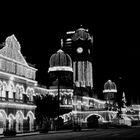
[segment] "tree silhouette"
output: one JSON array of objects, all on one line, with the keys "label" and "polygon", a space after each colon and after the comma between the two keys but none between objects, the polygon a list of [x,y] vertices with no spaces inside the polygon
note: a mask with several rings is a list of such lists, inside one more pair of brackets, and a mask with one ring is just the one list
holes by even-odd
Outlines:
[{"label": "tree silhouette", "polygon": [[55,118],[57,116],[58,112],[58,101],[57,96],[54,97],[50,95],[39,95],[41,96],[36,96],[35,101],[36,106],[37,106],[35,110],[36,122],[41,128],[43,127],[47,127],[48,129],[49,125],[49,122],[50,118]]}]

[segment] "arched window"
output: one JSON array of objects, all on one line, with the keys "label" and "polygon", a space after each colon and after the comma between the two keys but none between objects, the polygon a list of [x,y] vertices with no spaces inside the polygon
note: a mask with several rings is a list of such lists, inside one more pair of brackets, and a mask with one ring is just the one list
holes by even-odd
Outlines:
[{"label": "arched window", "polygon": [[32,100],[29,101],[33,101],[34,89],[32,87],[30,91],[31,93],[30,97],[31,95],[30,99]]},{"label": "arched window", "polygon": [[18,111],[16,114],[16,118],[15,116],[16,120],[16,132],[23,132],[23,122],[24,116],[22,112],[23,111]]},{"label": "arched window", "polygon": [[2,97],[3,85],[2,81],[0,81],[0,99]]},{"label": "arched window", "polygon": [[5,111],[4,110],[0,110],[0,134],[3,134],[3,132],[6,128],[6,123],[7,115]]},{"label": "arched window", "polygon": [[4,80],[3,85],[2,97],[6,98],[7,86],[7,84]]},{"label": "arched window", "polygon": [[9,87],[8,85],[9,91],[9,98],[12,99],[13,99],[13,94],[15,90],[13,82],[9,82]]},{"label": "arched window", "polygon": [[25,91],[24,92],[24,87],[22,86],[20,86],[20,90],[19,95],[20,100],[24,99],[23,98],[23,95]]},{"label": "arched window", "polygon": [[14,128],[14,118],[13,114],[10,114],[8,118],[9,118],[9,130],[13,130]]},{"label": "arched window", "polygon": [[34,129],[34,120],[35,118],[33,112],[29,111],[27,114],[27,119],[28,123],[29,131],[33,131]]},{"label": "arched window", "polygon": [[29,86],[26,91],[27,95],[29,99],[30,102],[31,100],[31,90]]},{"label": "arched window", "polygon": [[29,87],[28,86],[26,93],[27,91],[27,95],[29,99],[29,101],[33,101],[33,99],[34,89]]},{"label": "arched window", "polygon": [[20,89],[20,87],[17,83],[16,88],[16,99],[20,100],[19,99]]}]

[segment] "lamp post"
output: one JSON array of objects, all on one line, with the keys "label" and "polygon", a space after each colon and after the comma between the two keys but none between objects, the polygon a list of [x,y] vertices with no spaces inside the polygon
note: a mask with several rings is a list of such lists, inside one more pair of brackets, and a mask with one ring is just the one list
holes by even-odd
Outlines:
[{"label": "lamp post", "polygon": [[59,130],[59,119],[60,107],[59,105],[60,101],[59,103],[60,93],[60,80],[59,71],[57,74],[58,86],[57,84],[58,88],[58,113],[57,111],[58,115],[57,113],[58,117],[57,115],[58,120],[57,118],[57,123],[58,127],[57,125],[57,130]]}]

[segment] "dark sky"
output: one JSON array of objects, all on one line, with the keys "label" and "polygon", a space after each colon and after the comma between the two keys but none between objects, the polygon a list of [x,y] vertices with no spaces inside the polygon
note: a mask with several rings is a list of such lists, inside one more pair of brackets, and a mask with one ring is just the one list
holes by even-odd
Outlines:
[{"label": "dark sky", "polygon": [[84,28],[88,28],[92,32],[94,37],[93,56],[94,80],[94,86],[97,92],[102,92],[104,83],[109,79],[110,79],[118,84],[121,81],[117,80],[121,77],[126,96],[135,95],[139,95],[139,82],[140,74],[139,61],[140,57],[139,46],[139,13],[137,7],[133,5],[126,3],[104,3],[96,5],[95,3],[88,4],[86,3],[81,5],[72,3],[67,3],[64,5],[59,4],[51,5],[38,4],[37,2],[35,6],[31,5],[33,4],[22,6],[21,2],[18,7],[10,7],[7,12],[2,11],[1,21],[0,26],[0,43],[4,42],[7,36],[13,35],[14,33],[21,45],[21,49],[22,53],[26,58],[27,62],[34,64],[38,70],[37,75],[37,80],[42,84],[46,84],[47,80],[47,72],[49,63],[49,59],[51,55],[57,51],[60,47],[60,40],[62,36],[65,31],[72,30],[78,28],[82,23]]}]

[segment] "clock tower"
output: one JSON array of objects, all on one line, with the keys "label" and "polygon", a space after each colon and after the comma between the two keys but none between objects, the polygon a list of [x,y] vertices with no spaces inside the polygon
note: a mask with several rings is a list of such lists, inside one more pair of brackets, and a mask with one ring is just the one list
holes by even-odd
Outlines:
[{"label": "clock tower", "polygon": [[63,50],[71,56],[73,63],[73,82],[75,83],[76,87],[89,87],[93,88],[93,78],[92,61],[91,52],[93,44],[93,36],[90,34],[88,29],[85,29],[81,27],[74,31],[68,31],[66,34],[66,38],[64,38],[64,41]]}]

